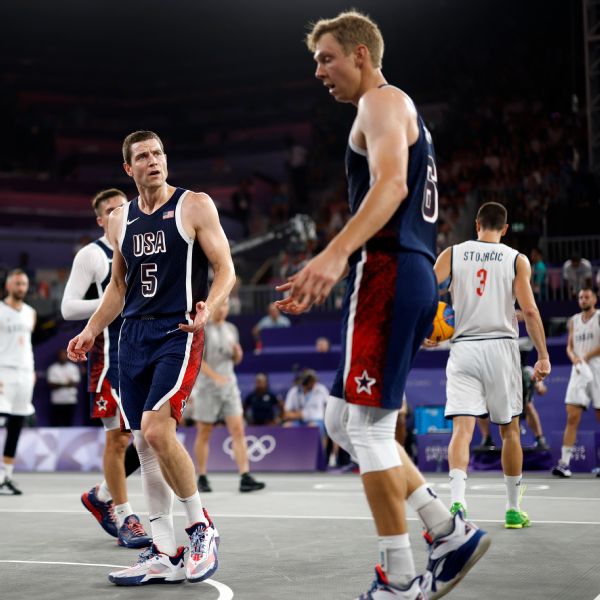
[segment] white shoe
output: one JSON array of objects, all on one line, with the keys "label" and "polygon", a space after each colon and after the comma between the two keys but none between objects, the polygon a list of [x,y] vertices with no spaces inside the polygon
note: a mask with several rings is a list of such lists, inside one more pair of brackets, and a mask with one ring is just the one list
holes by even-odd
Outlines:
[{"label": "white shoe", "polygon": [[122,570],[109,573],[109,581],[119,586],[133,586],[162,583],[167,584],[182,583],[185,579],[185,568],[184,563],[186,548],[181,546],[173,557],[159,551],[156,546],[153,544],[139,555],[137,563],[130,567]]},{"label": "white shoe", "polygon": [[369,591],[359,596],[356,600],[427,600],[425,588],[424,578],[419,576],[414,579],[406,586],[401,588],[393,586],[388,582],[387,577],[379,564],[375,569],[376,577]]},{"label": "white shoe", "polygon": [[454,522],[453,532],[432,540],[425,536],[429,544],[429,559],[426,573],[424,577],[427,590],[427,599],[432,600],[437,600],[452,590],[483,555],[491,544],[490,536],[485,532],[469,521],[465,520],[460,510],[453,517]]},{"label": "white shoe", "polygon": [[190,550],[185,570],[185,575],[188,581],[193,582],[200,582],[210,577],[218,569],[218,558],[217,554],[218,550],[218,534],[211,521],[209,524],[197,523],[186,529],[190,539]]},{"label": "white shoe", "polygon": [[572,473],[568,466],[560,462],[552,470],[552,475],[562,478],[570,478],[572,475]]}]

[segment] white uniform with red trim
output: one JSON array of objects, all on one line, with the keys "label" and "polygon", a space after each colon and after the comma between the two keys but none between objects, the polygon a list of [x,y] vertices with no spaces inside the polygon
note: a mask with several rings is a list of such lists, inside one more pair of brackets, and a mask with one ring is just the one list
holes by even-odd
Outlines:
[{"label": "white uniform with red trim", "polygon": [[455,245],[452,249],[450,290],[455,314],[455,331],[451,341],[451,349],[446,371],[447,375],[447,399],[445,417],[462,416],[484,416],[489,414],[491,421],[500,424],[506,424],[522,412],[522,387],[517,322],[515,308],[514,284],[518,251],[504,244],[483,242],[478,240]]}]

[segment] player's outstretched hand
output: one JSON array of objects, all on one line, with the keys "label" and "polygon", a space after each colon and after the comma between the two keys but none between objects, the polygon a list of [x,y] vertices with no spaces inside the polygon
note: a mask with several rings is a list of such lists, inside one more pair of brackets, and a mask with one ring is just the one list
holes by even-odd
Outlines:
[{"label": "player's outstretched hand", "polygon": [[210,312],[205,302],[201,301],[201,302],[196,303],[196,313],[194,320],[192,324],[184,324],[182,323],[178,325],[179,329],[187,333],[197,333],[201,331],[205,326],[208,321],[210,316]]},{"label": "player's outstretched hand", "polygon": [[429,348],[434,348],[439,346],[439,343],[432,340],[428,338],[424,338],[422,345],[422,347],[426,349]]},{"label": "player's outstretched hand", "polygon": [[[288,314],[297,315],[310,310],[312,304],[302,304],[290,295],[285,298],[275,302],[280,311]],[[275,287],[276,291],[283,292],[288,292],[292,289],[293,283],[293,276],[289,281],[281,285]]]},{"label": "player's outstretched hand", "polygon": [[74,362],[82,362],[87,360],[86,353],[93,347],[95,336],[85,328],[81,333],[70,340],[67,349],[67,355],[70,360]]},{"label": "player's outstretched hand", "polygon": [[533,378],[537,381],[541,381],[549,375],[551,371],[551,365],[549,359],[541,359],[536,362],[534,366],[534,371]]}]

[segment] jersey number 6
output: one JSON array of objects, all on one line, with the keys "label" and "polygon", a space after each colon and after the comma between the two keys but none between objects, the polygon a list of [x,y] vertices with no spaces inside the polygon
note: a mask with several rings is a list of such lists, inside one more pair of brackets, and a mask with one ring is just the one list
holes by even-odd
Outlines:
[{"label": "jersey number 6", "polygon": [[427,173],[427,177],[422,204],[422,214],[423,218],[426,222],[433,223],[437,222],[438,216],[438,201],[437,178],[437,172],[435,162],[432,156],[428,154]]}]

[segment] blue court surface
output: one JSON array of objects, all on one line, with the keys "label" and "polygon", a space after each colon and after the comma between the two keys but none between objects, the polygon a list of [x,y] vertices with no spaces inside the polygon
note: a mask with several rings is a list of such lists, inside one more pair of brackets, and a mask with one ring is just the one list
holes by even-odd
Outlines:
[{"label": "blue court surface", "polygon": [[[202,498],[221,533],[220,568],[208,582],[172,586],[158,585],[141,588],[117,588],[106,579],[113,566],[126,566],[136,561],[137,551],[118,547],[81,505],[79,495],[98,481],[98,473],[15,474],[24,495],[0,498],[0,599],[5,600],[41,599],[45,600],[159,598],[222,600],[339,600],[352,599],[368,589],[377,555],[376,537],[358,475],[329,474],[259,475],[267,484],[266,490],[246,495],[237,492],[237,476],[217,473],[210,478],[214,492]],[[504,488],[500,473],[471,476],[468,483],[469,517],[491,533],[493,542],[489,552],[447,598],[503,600],[600,600],[600,479],[588,475],[560,481],[544,474],[527,475],[523,509],[528,511],[534,525],[526,530],[504,530]],[[417,569],[425,568],[426,551],[416,516],[409,511],[409,525]],[[130,478],[130,500],[147,527],[148,523],[139,474]],[[446,477],[440,474],[430,478],[443,501],[450,502]],[[175,504],[179,543],[185,543],[184,516]]]}]

